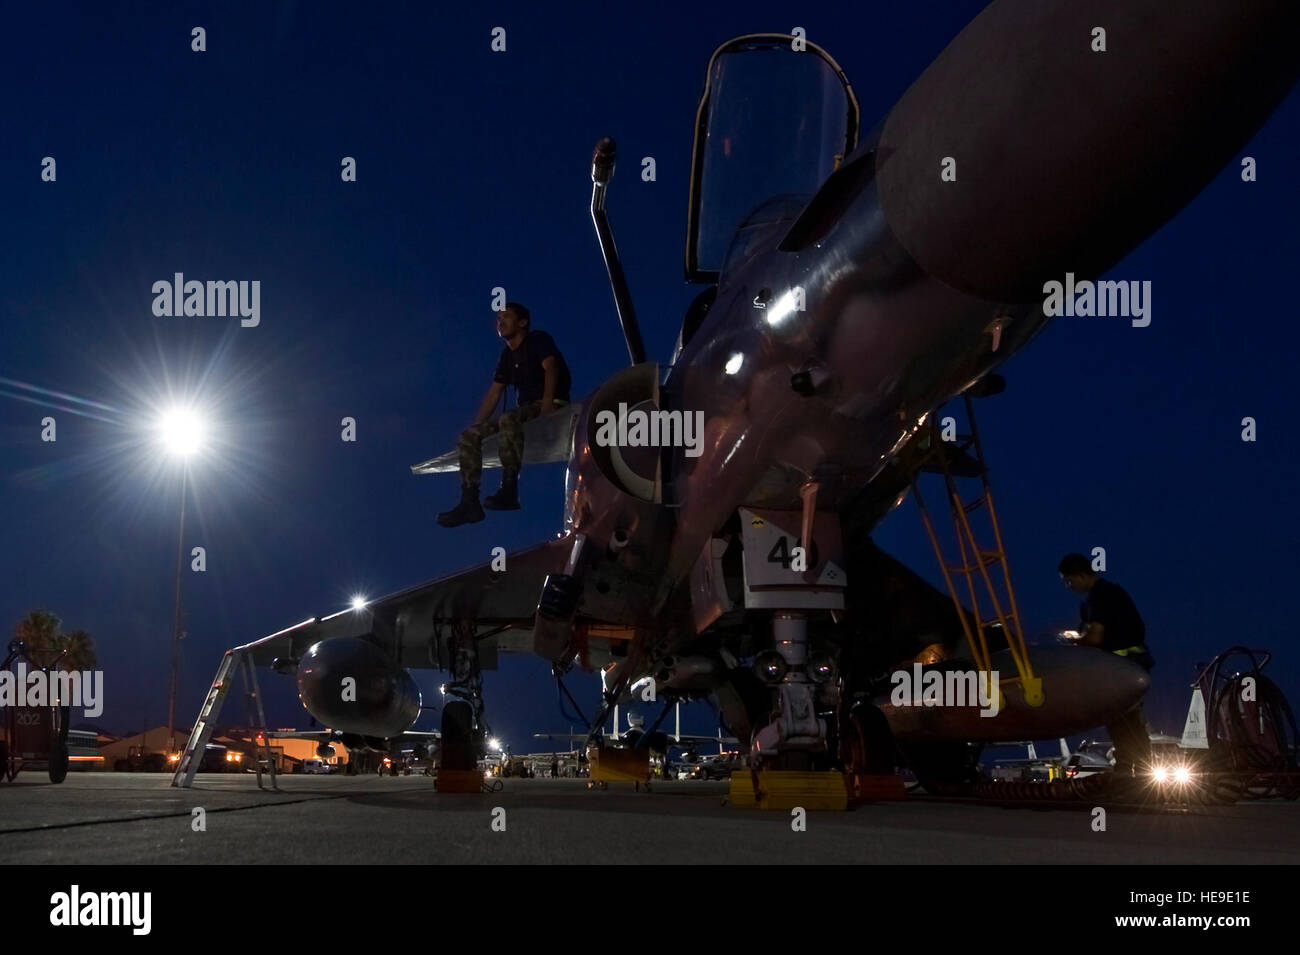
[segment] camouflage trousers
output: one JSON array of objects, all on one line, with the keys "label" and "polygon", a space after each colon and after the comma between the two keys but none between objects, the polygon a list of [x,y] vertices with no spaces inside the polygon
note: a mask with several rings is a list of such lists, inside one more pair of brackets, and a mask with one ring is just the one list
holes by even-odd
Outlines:
[{"label": "camouflage trousers", "polygon": [[[524,434],[523,425],[540,415],[540,401],[534,401],[503,413],[499,418],[487,420],[469,427],[461,435],[458,443],[459,465],[462,487],[477,487],[481,484],[482,461],[482,443],[485,438],[497,433],[499,456],[504,470],[518,472],[521,468],[524,445]],[[554,404],[559,407],[565,403],[557,400]]]}]

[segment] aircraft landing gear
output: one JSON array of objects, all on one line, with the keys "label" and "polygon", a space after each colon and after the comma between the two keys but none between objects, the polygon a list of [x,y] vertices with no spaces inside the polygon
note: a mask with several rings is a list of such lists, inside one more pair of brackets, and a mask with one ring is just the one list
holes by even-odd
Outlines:
[{"label": "aircraft landing gear", "polygon": [[474,726],[473,709],[470,703],[458,700],[444,704],[441,722],[441,769],[464,770],[474,769],[476,762],[474,751]]},{"label": "aircraft landing gear", "polygon": [[818,717],[815,699],[817,688],[806,672],[808,657],[807,617],[800,612],[777,612],[773,621],[775,649],[759,656],[755,661],[761,677],[774,686],[774,709],[772,721],[760,728],[754,737],[751,756],[756,768],[808,772],[814,768],[814,757],[827,751],[827,730],[825,721]]},{"label": "aircraft landing gear", "polygon": [[[833,767],[833,754],[829,745],[827,720],[818,712],[830,710],[838,696],[831,682],[834,667],[829,659],[810,656],[806,613],[796,611],[776,611],[773,622],[774,650],[761,652],[754,661],[755,674],[769,686],[772,700],[770,720],[753,734],[750,755],[750,772],[732,773],[729,800],[733,806],[788,810],[792,808],[846,810],[850,799],[849,779]],[[851,737],[857,739],[861,763],[866,764],[868,743],[874,731],[866,716],[861,716]]]},{"label": "aircraft landing gear", "polygon": [[463,622],[455,628],[452,661],[453,680],[444,687],[445,701],[441,721],[441,754],[437,789],[441,792],[480,792],[482,787],[482,776],[477,763],[485,754],[485,736],[483,726],[483,705],[480,674],[473,624]]}]

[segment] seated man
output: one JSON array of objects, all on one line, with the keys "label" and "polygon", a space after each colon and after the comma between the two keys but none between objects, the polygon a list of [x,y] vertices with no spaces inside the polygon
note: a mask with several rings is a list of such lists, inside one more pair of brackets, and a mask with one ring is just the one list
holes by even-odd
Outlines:
[{"label": "seated man", "polygon": [[[522,461],[524,442],[523,423],[569,403],[571,382],[569,369],[551,337],[545,332],[532,330],[530,312],[522,305],[512,302],[496,313],[497,335],[507,343],[498,362],[494,377],[473,424],[462,433],[458,446],[462,496],[457,507],[437,515],[439,525],[451,527],[483,520],[483,507],[499,510],[518,509],[518,476]],[[482,440],[492,433],[499,433],[498,447],[503,470],[502,489],[479,504],[479,491],[482,465]],[[506,388],[512,384],[516,390],[516,407],[494,420],[492,416]]]}]

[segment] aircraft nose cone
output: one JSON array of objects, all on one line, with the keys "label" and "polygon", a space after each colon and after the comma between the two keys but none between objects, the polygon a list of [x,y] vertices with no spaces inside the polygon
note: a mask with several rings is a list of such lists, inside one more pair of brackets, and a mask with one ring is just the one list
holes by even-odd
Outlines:
[{"label": "aircraft nose cone", "polygon": [[1073,274],[1087,280],[1105,271],[1192,198],[1235,154],[1296,81],[1300,65],[1295,49],[1300,7],[1294,0],[1094,0],[996,0],[964,29],[907,91],[882,125],[876,161],[882,208],[896,237],[924,270],[954,288],[997,302],[1041,301],[1043,283]]}]

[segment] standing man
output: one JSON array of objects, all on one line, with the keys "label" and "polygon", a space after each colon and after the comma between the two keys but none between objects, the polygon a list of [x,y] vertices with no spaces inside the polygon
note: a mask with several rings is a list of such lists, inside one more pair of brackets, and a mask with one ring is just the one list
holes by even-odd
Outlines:
[{"label": "standing man", "polygon": [[[1132,599],[1123,588],[1100,577],[1085,556],[1071,552],[1059,562],[1058,571],[1064,583],[1074,592],[1085,595],[1081,608],[1081,629],[1073,637],[1079,644],[1098,648],[1129,659],[1150,672],[1155,660],[1145,645],[1145,625]],[[1140,702],[1135,707],[1114,720],[1107,728],[1115,748],[1116,775],[1131,777],[1138,766],[1150,760],[1150,744],[1145,717]]]},{"label": "standing man", "polygon": [[[496,314],[496,333],[506,344],[489,387],[473,424],[462,433],[458,446],[462,496],[456,507],[437,516],[438,523],[446,528],[481,521],[484,517],[483,507],[496,510],[518,510],[518,479],[524,447],[523,423],[567,404],[570,399],[571,377],[567,365],[551,337],[545,332],[532,330],[530,310],[518,303],[510,302]],[[501,490],[480,503],[479,492],[482,467],[482,440],[493,433],[499,433],[498,447],[503,470]],[[494,420],[493,415],[500,400],[510,385],[516,389],[516,407]]]}]

